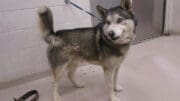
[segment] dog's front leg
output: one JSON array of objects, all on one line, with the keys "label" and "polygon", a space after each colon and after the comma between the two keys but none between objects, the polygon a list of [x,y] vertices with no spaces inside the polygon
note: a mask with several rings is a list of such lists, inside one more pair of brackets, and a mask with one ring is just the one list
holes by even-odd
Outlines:
[{"label": "dog's front leg", "polygon": [[113,75],[115,71],[114,72],[113,68],[108,68],[110,69],[104,69],[104,72],[106,81],[108,88],[110,96],[110,101],[120,101],[120,99],[115,96],[114,87],[114,79],[113,81],[114,76],[115,75]]},{"label": "dog's front leg", "polygon": [[123,90],[123,87],[122,86],[118,84],[118,74],[120,67],[116,67],[118,68],[115,68],[114,75],[114,91],[118,92]]}]

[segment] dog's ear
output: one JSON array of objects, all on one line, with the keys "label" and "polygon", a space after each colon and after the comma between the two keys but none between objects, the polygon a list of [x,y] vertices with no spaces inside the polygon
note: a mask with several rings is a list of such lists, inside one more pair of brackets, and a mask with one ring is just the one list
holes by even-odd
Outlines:
[{"label": "dog's ear", "polygon": [[107,14],[107,12],[108,10],[99,5],[96,7],[97,11],[101,17],[101,18],[105,18]]},{"label": "dog's ear", "polygon": [[123,9],[131,11],[132,9],[132,0],[121,0],[121,6]]}]

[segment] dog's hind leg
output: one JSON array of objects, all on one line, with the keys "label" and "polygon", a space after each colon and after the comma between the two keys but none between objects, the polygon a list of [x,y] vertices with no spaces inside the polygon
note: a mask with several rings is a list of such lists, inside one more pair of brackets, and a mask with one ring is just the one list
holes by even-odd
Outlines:
[{"label": "dog's hind leg", "polygon": [[59,79],[58,74],[54,74],[53,77],[54,77],[53,90],[53,101],[61,101],[61,96],[59,94]]},{"label": "dog's hind leg", "polygon": [[57,81],[54,81],[57,83],[54,83],[53,98],[53,101],[61,101],[61,96],[60,96],[58,91],[59,89],[59,83],[58,85]]},{"label": "dog's hind leg", "polygon": [[119,68],[121,67],[116,68],[116,69],[114,73],[114,91],[119,92],[123,90],[123,87],[122,86],[118,84],[118,76]]},{"label": "dog's hind leg", "polygon": [[79,88],[83,88],[84,86],[84,84],[81,84],[76,81],[75,77],[75,73],[78,67],[77,63],[75,62],[70,62],[68,66],[68,75],[67,75],[69,79],[75,87]]},{"label": "dog's hind leg", "polygon": [[66,66],[62,66],[53,71],[53,76],[54,80],[53,87],[53,101],[62,101],[61,97],[59,93],[59,80],[61,79],[61,75],[62,76],[65,69],[63,68]]}]

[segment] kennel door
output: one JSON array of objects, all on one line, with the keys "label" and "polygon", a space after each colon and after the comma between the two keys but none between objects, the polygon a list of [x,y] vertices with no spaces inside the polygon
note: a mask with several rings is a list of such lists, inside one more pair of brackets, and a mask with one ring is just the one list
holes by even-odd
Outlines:
[{"label": "kennel door", "polygon": [[[133,0],[133,8],[137,18],[138,22],[137,30],[136,31],[136,35],[137,35],[135,40],[134,43],[137,43],[150,38],[156,37],[161,35],[163,31],[164,13],[164,1],[166,0]],[[109,8],[120,5],[120,0],[90,0],[91,4],[91,11],[96,14],[96,5],[101,5],[107,8]],[[96,19],[92,18],[92,24],[95,25],[99,22]]]}]

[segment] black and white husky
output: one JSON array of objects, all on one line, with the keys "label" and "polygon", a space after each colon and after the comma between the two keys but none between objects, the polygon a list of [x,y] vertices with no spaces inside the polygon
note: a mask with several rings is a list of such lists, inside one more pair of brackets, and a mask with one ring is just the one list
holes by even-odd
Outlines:
[{"label": "black and white husky", "polygon": [[126,56],[129,49],[131,43],[135,36],[135,32],[136,22],[134,14],[132,11],[132,0],[121,0],[121,5],[110,9],[106,9],[100,6],[97,6],[97,10],[103,20],[97,26],[90,28],[82,28],[78,29],[64,30],[54,31],[53,24],[53,19],[52,14],[50,8],[44,7],[39,10],[39,14],[41,21],[41,26],[44,34],[43,35],[44,39],[49,45],[47,50],[47,54],[49,61],[49,63],[52,69],[54,78],[54,101],[62,101],[61,97],[58,93],[58,82],[60,78],[63,71],[63,68],[67,68],[68,72],[68,77],[73,84],[77,87],[83,87],[83,85],[79,84],[75,79],[74,75],[79,63],[83,61],[89,62],[89,63],[101,65],[104,71],[105,77],[109,91],[110,101],[119,101],[119,98],[116,97],[114,91],[120,91],[121,87],[117,83],[117,79],[118,71],[122,62]]}]

